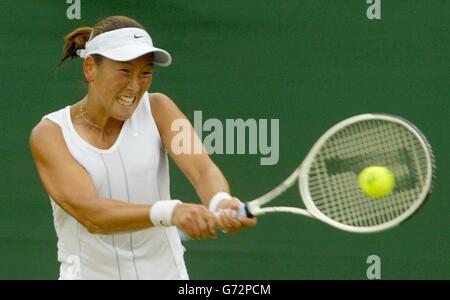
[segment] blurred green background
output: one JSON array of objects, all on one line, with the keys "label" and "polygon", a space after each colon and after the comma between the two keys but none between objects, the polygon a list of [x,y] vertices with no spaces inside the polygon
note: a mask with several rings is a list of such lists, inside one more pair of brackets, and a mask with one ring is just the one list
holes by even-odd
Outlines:
[{"label": "blurred green background", "polygon": [[[400,115],[416,124],[429,139],[434,149],[438,167],[435,188],[429,200],[415,216],[401,226],[383,233],[368,235],[350,234],[306,218],[288,215],[273,215],[259,218],[258,227],[233,235],[220,235],[220,239],[186,243],[186,261],[191,279],[366,279],[367,257],[374,254],[381,257],[381,279],[415,279],[450,278],[449,191],[449,96],[448,92],[449,48],[449,0],[381,1],[381,20],[367,20],[365,0],[231,1],[81,1],[81,20],[70,20],[65,16],[68,5],[64,0],[0,1],[1,72],[2,108],[1,153],[3,178],[0,191],[0,279],[57,279],[59,270],[56,255],[56,241],[50,204],[38,176],[28,148],[28,138],[31,128],[46,114],[78,101],[85,93],[80,59],[56,68],[63,45],[63,36],[79,26],[93,26],[98,20],[111,15],[128,15],[145,25],[157,45],[171,52],[174,62],[170,68],[157,68],[151,91],[161,91],[170,96],[192,121],[195,110],[201,110],[204,118],[280,119],[280,158],[277,165],[260,166],[260,155],[212,155],[229,180],[233,194],[243,200],[253,198],[269,190],[289,175],[321,134],[336,122],[352,115],[367,112],[382,112]],[[199,201],[192,187],[172,163],[172,197],[194,202]],[[294,188],[281,199],[281,204],[300,205],[298,192]]]}]

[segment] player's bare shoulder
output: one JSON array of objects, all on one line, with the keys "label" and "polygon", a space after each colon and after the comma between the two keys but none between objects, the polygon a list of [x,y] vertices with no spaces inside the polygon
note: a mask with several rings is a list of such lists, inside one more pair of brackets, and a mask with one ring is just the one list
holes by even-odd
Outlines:
[{"label": "player's bare shoulder", "polygon": [[151,93],[150,97],[150,103],[152,110],[159,113],[163,113],[172,106],[175,105],[172,99],[166,95],[162,93],[157,92],[155,93]]},{"label": "player's bare shoulder", "polygon": [[31,151],[35,159],[41,159],[51,152],[52,149],[60,149],[61,147],[65,147],[62,131],[59,125],[47,119],[43,119],[33,128],[30,134],[29,139],[29,143]]},{"label": "player's bare shoulder", "polygon": [[153,117],[155,121],[160,132],[164,134],[169,128],[170,130],[170,125],[172,121],[181,117],[184,117],[179,109],[171,98],[166,95],[162,93],[152,93],[150,97],[150,103]]}]

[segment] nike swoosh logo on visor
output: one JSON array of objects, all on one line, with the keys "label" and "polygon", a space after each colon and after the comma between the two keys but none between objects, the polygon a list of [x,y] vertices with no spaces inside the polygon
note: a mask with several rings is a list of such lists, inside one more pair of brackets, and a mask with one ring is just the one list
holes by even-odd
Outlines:
[{"label": "nike swoosh logo on visor", "polygon": [[138,36],[135,34],[134,33],[134,38],[137,38],[135,39],[140,38],[145,37],[143,36]]}]

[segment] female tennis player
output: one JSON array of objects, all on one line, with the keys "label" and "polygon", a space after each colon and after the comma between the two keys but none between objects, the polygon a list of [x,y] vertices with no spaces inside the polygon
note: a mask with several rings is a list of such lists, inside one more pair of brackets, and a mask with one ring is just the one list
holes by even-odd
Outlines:
[{"label": "female tennis player", "polygon": [[[58,259],[60,263],[60,279],[188,279],[183,255],[184,251],[176,226],[194,239],[215,238],[217,228],[231,233],[256,224],[256,219],[237,217],[230,212],[238,210],[240,201],[230,195],[227,181],[219,169],[206,154],[175,154],[171,147],[171,140],[178,133],[171,130],[173,120],[187,119],[170,98],[164,94],[147,92],[152,82],[153,66],[169,66],[172,60],[169,52],[155,47],[150,36],[141,24],[127,17],[113,16],[100,21],[93,28],[82,27],[68,34],[61,63],[68,58],[84,57],[83,72],[88,88],[86,96],[78,102],[43,117],[31,132],[30,147],[42,182],[51,199],[58,242]],[[167,152],[195,188],[203,204],[190,204],[170,197]],[[190,126],[196,143],[202,143]]]}]

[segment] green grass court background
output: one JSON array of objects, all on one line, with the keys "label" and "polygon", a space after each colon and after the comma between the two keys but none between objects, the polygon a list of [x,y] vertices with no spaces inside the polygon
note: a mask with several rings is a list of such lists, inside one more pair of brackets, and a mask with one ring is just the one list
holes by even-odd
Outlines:
[{"label": "green grass court background", "polygon": [[[175,63],[169,68],[157,68],[151,91],[161,91],[169,95],[191,119],[195,110],[203,110],[203,119],[280,118],[280,160],[276,166],[259,166],[259,155],[212,155],[227,177],[234,194],[243,199],[250,199],[270,189],[290,174],[319,136],[334,123],[355,114],[367,112],[383,112],[400,115],[415,123],[428,137],[435,151],[438,168],[434,193],[422,209],[404,225],[382,234],[356,235],[336,230],[324,224],[301,217],[282,215],[261,217],[256,228],[231,236],[221,235],[221,239],[186,243],[186,259],[191,279],[366,279],[367,256],[377,254],[382,260],[382,279],[411,279],[450,278],[449,231],[449,128],[448,65],[449,41],[448,19],[449,1],[440,0],[382,1],[382,20],[370,22],[365,16],[366,0],[234,1],[82,1],[81,20],[67,20],[65,0],[19,1],[2,1],[0,5],[0,40],[2,108],[1,113],[2,169],[0,223],[0,279],[57,279],[56,242],[50,204],[39,180],[28,149],[28,133],[42,116],[77,101],[85,93],[80,60],[67,64],[55,73],[57,63],[63,46],[62,37],[78,26],[91,25],[103,17],[120,14],[133,17],[147,27],[157,45],[171,52]],[[172,165],[172,196],[189,201],[199,201],[193,189],[179,171]],[[297,205],[296,190],[290,190],[283,204]]]}]

